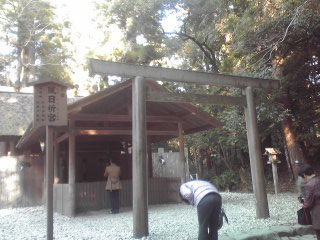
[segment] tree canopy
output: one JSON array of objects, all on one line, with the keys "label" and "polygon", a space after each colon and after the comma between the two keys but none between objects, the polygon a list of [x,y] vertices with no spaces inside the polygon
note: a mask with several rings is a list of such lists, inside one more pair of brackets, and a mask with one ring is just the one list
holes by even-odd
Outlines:
[{"label": "tree canopy", "polygon": [[18,88],[25,85],[31,81],[40,78],[53,78],[68,82],[70,79],[67,69],[68,66],[67,61],[71,59],[71,53],[67,50],[66,45],[69,41],[67,36],[64,35],[62,30],[68,27],[68,23],[59,23],[55,18],[54,9],[48,0],[0,0],[0,26],[1,32],[0,39],[5,46],[6,51],[1,52],[1,69],[0,67],[2,81],[8,85],[14,84]]}]

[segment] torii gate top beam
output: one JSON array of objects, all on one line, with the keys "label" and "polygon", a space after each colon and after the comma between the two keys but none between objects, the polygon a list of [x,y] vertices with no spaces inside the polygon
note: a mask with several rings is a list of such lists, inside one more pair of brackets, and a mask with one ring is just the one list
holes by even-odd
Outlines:
[{"label": "torii gate top beam", "polygon": [[115,75],[119,76],[128,77],[142,76],[151,80],[155,80],[177,82],[193,83],[197,84],[221,86],[232,87],[237,87],[241,88],[250,86],[254,88],[275,89],[279,88],[279,80],[255,78],[249,77],[228,75],[224,74],[210,73],[182,70],[166,68],[120,63],[114,62],[95,59],[89,59],[89,67],[90,75],[98,74],[101,75]]}]

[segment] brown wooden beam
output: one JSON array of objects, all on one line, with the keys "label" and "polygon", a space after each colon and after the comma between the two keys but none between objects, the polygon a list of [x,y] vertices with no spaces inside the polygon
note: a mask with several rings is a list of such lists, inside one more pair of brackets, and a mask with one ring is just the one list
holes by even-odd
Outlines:
[{"label": "brown wooden beam", "polygon": [[[130,130],[119,130],[93,129],[80,129],[76,130],[76,135],[132,135],[132,131]],[[179,136],[178,131],[158,131],[151,130],[147,131],[148,136],[149,135],[160,136]]]},{"label": "brown wooden beam", "polygon": [[[132,120],[132,116],[130,115],[124,115],[104,114],[88,114],[78,113],[73,115],[72,116],[71,114],[70,119],[77,121],[107,121],[126,122],[131,122]],[[174,122],[179,123],[177,122],[182,121],[178,118],[173,116],[147,116],[146,119],[147,122]]]},{"label": "brown wooden beam", "polygon": [[69,133],[64,133],[64,134],[60,136],[55,139],[55,143],[59,143],[67,139],[68,139],[69,135]]},{"label": "brown wooden beam", "polygon": [[204,104],[225,105],[233,105],[246,106],[246,100],[244,96],[241,97],[223,96],[204,95],[200,94],[179,93],[161,92],[151,91],[147,91],[147,101],[156,102],[164,102],[185,103]]},{"label": "brown wooden beam", "polygon": [[185,103],[180,103],[180,106],[188,111],[193,115],[196,115],[196,117],[201,119],[213,127],[220,128],[221,128],[221,124],[217,119],[212,117],[207,113],[203,111],[196,107],[196,106]]},{"label": "brown wooden beam", "polygon": [[197,84],[221,86],[227,86],[243,88],[244,87],[250,86],[254,88],[259,88],[278,89],[280,85],[280,80],[255,78],[249,77],[228,75],[224,74],[211,73],[191,71],[156,67],[138,65],[121,63],[107,61],[95,59],[89,59],[89,64],[88,64],[90,75],[98,74],[106,76],[106,74],[113,75],[132,77],[138,76],[142,76],[151,80],[156,80],[176,82],[194,83]]},{"label": "brown wooden beam", "polygon": [[208,129],[213,127],[211,126],[213,125],[208,125],[210,124],[206,125],[203,126],[190,129],[189,128],[187,132],[186,133],[186,134],[190,134],[203,131]]}]

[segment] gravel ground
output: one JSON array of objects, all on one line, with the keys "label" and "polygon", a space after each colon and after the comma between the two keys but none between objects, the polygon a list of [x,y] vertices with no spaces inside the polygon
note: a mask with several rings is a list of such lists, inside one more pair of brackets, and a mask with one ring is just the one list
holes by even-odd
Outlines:
[{"label": "gravel ground", "polygon": [[[296,212],[300,206],[297,200],[296,194],[290,193],[282,193],[277,196],[272,194],[268,195],[268,199],[270,212],[270,218],[261,220],[255,219],[255,202],[253,194],[243,193],[222,193],[223,199],[223,206],[229,219],[229,225],[225,223],[219,233],[220,236],[224,236],[228,233],[232,233],[245,232],[254,229],[283,225],[292,225],[296,224]],[[132,239],[132,211],[129,209],[122,209],[121,213],[116,215],[109,214],[107,210],[93,211],[78,215],[74,218],[70,218],[59,214],[54,214],[54,235],[55,239],[71,240],[98,240],[102,239],[119,240],[128,240]],[[198,230],[196,208],[182,203],[180,204],[153,205],[149,207],[149,230],[150,234],[148,240],[196,240]],[[4,209],[0,210],[0,240],[30,239],[35,240],[46,239],[46,208],[42,207],[35,207],[11,209]]]}]

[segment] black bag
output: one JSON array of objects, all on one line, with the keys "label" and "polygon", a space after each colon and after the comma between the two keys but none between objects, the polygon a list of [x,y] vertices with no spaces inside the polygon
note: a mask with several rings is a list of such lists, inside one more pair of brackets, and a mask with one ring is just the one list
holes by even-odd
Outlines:
[{"label": "black bag", "polygon": [[228,224],[229,224],[228,221],[228,219],[225,212],[223,208],[221,208],[221,211],[219,215],[218,229],[221,229],[223,225],[223,217]]},{"label": "black bag", "polygon": [[302,225],[312,225],[312,220],[310,212],[310,209],[308,208],[302,208],[297,211],[298,221],[298,223]]}]

